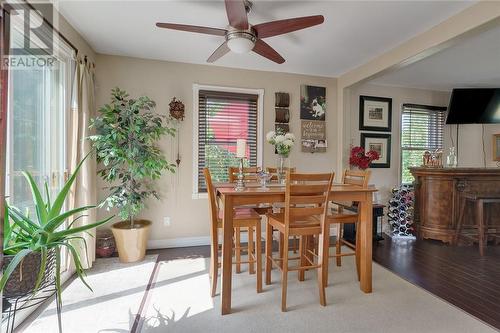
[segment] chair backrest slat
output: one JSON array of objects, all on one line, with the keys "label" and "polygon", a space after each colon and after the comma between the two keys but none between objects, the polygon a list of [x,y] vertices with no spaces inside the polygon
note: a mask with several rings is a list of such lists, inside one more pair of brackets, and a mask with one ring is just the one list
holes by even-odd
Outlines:
[{"label": "chair backrest slat", "polygon": [[[257,167],[244,167],[243,170],[244,177],[244,181],[257,181],[257,173],[259,172],[259,168]],[[237,175],[239,172],[239,167],[229,167],[228,170],[228,174],[229,182],[233,183],[237,181]]]},{"label": "chair backrest slat", "polygon": [[210,172],[208,168],[203,168],[203,172],[206,182],[208,196],[209,202],[209,208],[211,224],[211,242],[215,241],[217,236],[218,220],[218,214],[219,212],[216,199],[216,194],[213,185]]},{"label": "chair backrest slat", "polygon": [[334,176],[334,173],[310,174],[304,174],[292,173],[288,171],[287,174],[285,198],[285,229],[288,230],[291,222],[298,222],[312,216],[320,216],[323,228],[325,225],[325,220],[328,204],[328,197]]},{"label": "chair backrest slat", "polygon": [[357,186],[367,187],[370,179],[371,171],[369,170],[363,170],[365,171],[357,170],[352,170],[346,169],[344,172],[342,182],[344,184],[359,185]]},{"label": "chair backrest slat", "polygon": [[[271,180],[278,180],[277,169],[278,168],[270,167],[266,167],[266,172],[272,174]],[[296,168],[294,167],[284,167],[284,170],[289,172],[294,173],[296,172]]]}]

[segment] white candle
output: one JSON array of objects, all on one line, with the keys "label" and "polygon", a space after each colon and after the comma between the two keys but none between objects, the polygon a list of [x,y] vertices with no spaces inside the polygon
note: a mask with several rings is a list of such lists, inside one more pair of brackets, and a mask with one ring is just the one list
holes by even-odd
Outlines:
[{"label": "white candle", "polygon": [[242,158],[246,157],[246,139],[237,139],[236,144],[237,144],[236,155],[238,158]]}]

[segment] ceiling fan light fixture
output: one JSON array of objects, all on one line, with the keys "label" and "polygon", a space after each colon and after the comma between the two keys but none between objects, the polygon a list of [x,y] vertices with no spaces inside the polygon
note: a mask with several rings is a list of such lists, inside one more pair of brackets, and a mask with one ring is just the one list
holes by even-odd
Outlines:
[{"label": "ceiling fan light fixture", "polygon": [[232,52],[236,53],[241,54],[250,52],[254,47],[256,39],[254,35],[250,33],[238,31],[238,32],[227,33],[227,45]]},{"label": "ceiling fan light fixture", "polygon": [[250,52],[253,48],[255,43],[248,39],[239,37],[240,38],[234,38],[229,40],[228,43],[228,47],[235,53],[241,54]]}]

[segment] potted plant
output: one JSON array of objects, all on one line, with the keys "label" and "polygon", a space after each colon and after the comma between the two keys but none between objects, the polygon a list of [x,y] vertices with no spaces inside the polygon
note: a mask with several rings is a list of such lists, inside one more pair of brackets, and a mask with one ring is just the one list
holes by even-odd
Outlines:
[{"label": "potted plant", "polygon": [[[91,289],[84,279],[85,273],[82,266],[80,257],[75,247],[75,242],[81,242],[86,252],[87,247],[86,240],[79,234],[108,222],[113,217],[87,225],[75,227],[73,223],[83,216],[85,211],[95,208],[97,206],[85,206],[62,212],[64,203],[80,169],[85,159],[79,163],[74,172],[52,202],[50,197],[47,184],[45,182],[45,199],[30,173],[26,172],[23,173],[31,190],[36,216],[31,216],[17,208],[6,203],[5,207],[4,230],[4,268],[2,277],[0,281],[0,289],[5,297],[11,297],[31,294],[34,295],[39,289],[43,281],[47,281],[47,276],[55,282],[58,305],[61,306],[61,267],[60,257],[62,248],[66,248],[75,265],[77,275],[87,287]],[[47,263],[55,256],[55,267]],[[61,229],[70,218],[69,225]],[[53,267],[56,271],[49,271],[48,266]]]},{"label": "potted plant", "polygon": [[166,160],[157,144],[164,134],[175,136],[175,129],[168,126],[170,119],[153,111],[156,105],[149,97],[143,96],[133,100],[125,91],[115,88],[111,94],[111,103],[105,105],[99,109],[99,116],[91,120],[91,128],[95,128],[96,134],[90,137],[97,154],[97,161],[103,166],[97,173],[109,184],[110,194],[104,202],[109,209],[115,207],[119,209],[119,215],[123,220],[112,225],[112,231],[115,238],[121,262],[134,262],[144,259],[151,221],[136,219],[137,214],[145,207],[145,201],[149,198],[159,198],[157,191],[153,188],[153,181],[159,178],[164,170],[175,172],[175,165]]}]

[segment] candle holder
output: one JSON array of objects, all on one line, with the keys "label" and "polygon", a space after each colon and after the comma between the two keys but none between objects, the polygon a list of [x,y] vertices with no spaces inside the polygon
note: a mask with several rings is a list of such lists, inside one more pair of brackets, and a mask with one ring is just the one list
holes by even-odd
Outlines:
[{"label": "candle holder", "polygon": [[244,180],[243,167],[243,159],[245,158],[240,158],[239,165],[239,172],[238,170],[237,180],[235,188],[236,191],[243,191],[245,188]]}]

